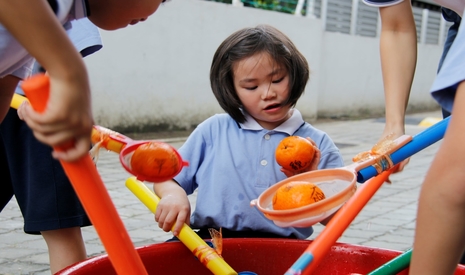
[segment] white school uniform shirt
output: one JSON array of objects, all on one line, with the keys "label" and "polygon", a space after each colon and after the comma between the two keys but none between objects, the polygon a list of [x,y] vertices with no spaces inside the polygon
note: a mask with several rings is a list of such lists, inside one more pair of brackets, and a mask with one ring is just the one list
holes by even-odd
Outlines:
[{"label": "white school uniform shirt", "polygon": [[[34,60],[33,58],[19,42],[14,38],[4,26],[0,24],[0,79],[8,75],[13,75],[19,78],[23,79],[31,74]],[[75,19],[81,18],[86,16],[85,4],[83,0],[57,0],[58,7],[57,16],[61,23],[66,27],[68,21]]]}]

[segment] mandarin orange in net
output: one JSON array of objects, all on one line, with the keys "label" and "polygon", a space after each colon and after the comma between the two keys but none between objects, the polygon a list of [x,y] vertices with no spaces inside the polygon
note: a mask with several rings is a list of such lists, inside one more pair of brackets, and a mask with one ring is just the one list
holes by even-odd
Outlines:
[{"label": "mandarin orange in net", "polygon": [[134,151],[130,161],[132,171],[136,177],[144,179],[165,179],[169,179],[177,175],[182,165],[182,163],[174,147],[162,142],[151,141],[140,146]]},{"label": "mandarin orange in net", "polygon": [[319,201],[326,198],[323,192],[316,184],[310,182],[300,181],[291,181],[279,187],[273,197],[272,201],[272,205],[274,210],[284,210],[296,208],[308,205]]},{"label": "mandarin orange in net", "polygon": [[287,170],[298,172],[306,169],[310,166],[314,156],[315,152],[315,148],[311,142],[307,139],[302,137],[296,136],[290,136],[283,139],[278,145],[275,152],[275,156],[277,163]]}]

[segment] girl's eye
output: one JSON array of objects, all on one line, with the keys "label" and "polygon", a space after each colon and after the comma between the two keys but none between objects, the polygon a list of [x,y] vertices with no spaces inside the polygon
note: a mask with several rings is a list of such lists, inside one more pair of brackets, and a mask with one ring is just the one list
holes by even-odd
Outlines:
[{"label": "girl's eye", "polygon": [[252,86],[254,87],[244,87],[244,89],[249,90],[253,90],[257,89],[257,86]]},{"label": "girl's eye", "polygon": [[285,78],[283,77],[277,80],[272,81],[272,83],[279,83]]}]

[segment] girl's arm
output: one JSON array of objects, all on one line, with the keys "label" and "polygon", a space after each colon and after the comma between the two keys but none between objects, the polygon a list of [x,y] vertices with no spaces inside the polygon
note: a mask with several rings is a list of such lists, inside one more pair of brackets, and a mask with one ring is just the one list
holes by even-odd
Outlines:
[{"label": "girl's arm", "polygon": [[47,71],[50,77],[51,85],[49,104],[43,114],[35,113],[29,105],[21,106],[20,111],[26,123],[30,126],[38,140],[54,147],[74,138],[75,146],[65,152],[54,152],[54,156],[69,161],[75,160],[87,153],[90,147],[90,135],[93,123],[90,100],[90,88],[86,69],[82,58],[69,39],[63,27],[56,18],[48,4],[45,0],[28,1],[24,0],[0,0],[0,22],[19,42]]},{"label": "girl's arm", "polygon": [[415,234],[414,246],[410,268],[410,274],[453,274],[464,250],[465,244],[465,127],[465,84],[463,81],[458,87],[451,118],[446,134],[426,176],[421,189]]}]

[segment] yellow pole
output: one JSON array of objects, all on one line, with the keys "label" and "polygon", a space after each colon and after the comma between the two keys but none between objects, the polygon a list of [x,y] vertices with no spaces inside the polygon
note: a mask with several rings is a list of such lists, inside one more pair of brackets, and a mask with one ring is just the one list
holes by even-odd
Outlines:
[{"label": "yellow pole", "polygon": [[[96,144],[97,142],[102,141],[101,146],[102,147],[108,150],[119,154],[126,145],[127,142],[132,141],[127,137],[121,134],[104,127],[96,125],[94,125],[92,131],[91,136],[91,140],[92,144]],[[105,133],[111,133],[107,137]],[[101,138],[103,134],[103,139]]]},{"label": "yellow pole", "polygon": [[[199,237],[188,225],[184,224],[179,233],[179,239],[214,275],[237,275],[238,273],[232,269],[216,251],[206,244],[204,240]],[[134,177],[131,177],[126,180],[126,187],[148,208],[153,213],[155,213],[158,204],[160,200],[146,185]]]},{"label": "yellow pole", "polygon": [[25,101],[28,101],[26,97],[20,95],[15,93],[13,96],[12,100],[10,104],[10,108],[11,107],[15,109],[18,109],[21,104]]}]

